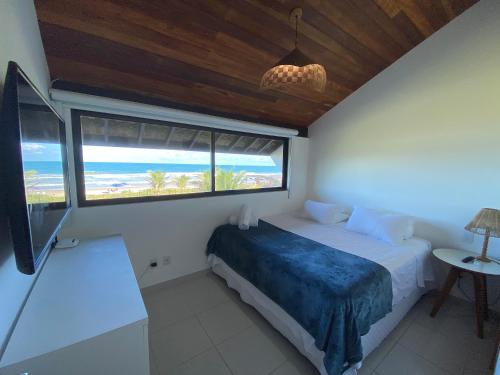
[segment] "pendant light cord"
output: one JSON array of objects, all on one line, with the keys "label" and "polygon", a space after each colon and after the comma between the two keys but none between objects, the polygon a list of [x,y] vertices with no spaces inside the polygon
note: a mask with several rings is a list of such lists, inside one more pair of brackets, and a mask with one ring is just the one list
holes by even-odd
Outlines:
[{"label": "pendant light cord", "polygon": [[296,22],[295,39],[295,48],[297,48],[298,44],[298,20],[299,16],[298,15],[294,16],[296,17]]}]

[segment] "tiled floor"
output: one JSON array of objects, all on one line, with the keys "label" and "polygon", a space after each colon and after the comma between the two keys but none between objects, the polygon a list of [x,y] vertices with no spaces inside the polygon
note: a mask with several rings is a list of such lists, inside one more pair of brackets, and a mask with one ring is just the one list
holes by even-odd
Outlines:
[{"label": "tiled floor", "polygon": [[[228,288],[223,280],[212,274],[204,274],[178,282],[167,284],[160,288],[154,287],[144,291],[144,298],[150,317],[150,337],[151,371],[153,375],[308,375],[318,374],[312,365],[302,356],[252,308],[241,301],[236,292]],[[449,299],[435,319],[428,316],[433,298],[426,296],[415,306],[399,325],[365,361],[359,373],[363,375],[454,375],[458,374],[471,375],[489,374],[488,367],[493,349],[493,337],[498,325],[492,321],[486,324],[486,339],[480,340],[474,334],[474,311],[472,305],[457,299]]]}]

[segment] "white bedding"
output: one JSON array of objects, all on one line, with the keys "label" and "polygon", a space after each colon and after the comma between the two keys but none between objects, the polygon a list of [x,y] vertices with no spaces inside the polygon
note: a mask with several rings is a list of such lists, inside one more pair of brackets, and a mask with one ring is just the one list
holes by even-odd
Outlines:
[{"label": "white bedding", "polygon": [[261,219],[280,228],[326,245],[373,261],[383,266],[391,273],[393,292],[393,305],[397,304],[403,299],[407,297],[419,287],[424,288],[425,284],[434,280],[431,263],[431,244],[426,239],[414,238],[404,241],[404,244],[395,246],[369,236],[346,230],[344,223],[325,225],[291,214],[283,214],[269,217]]}]

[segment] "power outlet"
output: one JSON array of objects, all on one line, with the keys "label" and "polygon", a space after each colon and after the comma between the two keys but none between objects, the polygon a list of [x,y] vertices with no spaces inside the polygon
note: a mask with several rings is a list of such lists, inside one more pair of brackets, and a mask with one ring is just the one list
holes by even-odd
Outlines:
[{"label": "power outlet", "polygon": [[170,264],[171,262],[171,257],[169,256],[165,256],[162,258],[162,262],[163,266],[166,266]]}]

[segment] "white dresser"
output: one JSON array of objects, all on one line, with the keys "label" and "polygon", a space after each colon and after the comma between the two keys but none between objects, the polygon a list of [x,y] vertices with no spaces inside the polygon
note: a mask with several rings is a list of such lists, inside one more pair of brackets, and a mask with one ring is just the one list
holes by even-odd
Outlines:
[{"label": "white dresser", "polygon": [[85,375],[92,374],[149,375],[148,324],[148,317],[122,236],[113,236],[105,238],[83,241],[73,249],[53,250],[46,263],[23,310],[0,363],[0,375],[18,375],[26,373],[33,375]]}]

